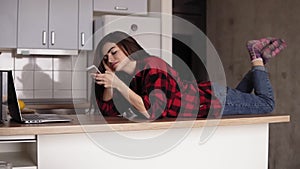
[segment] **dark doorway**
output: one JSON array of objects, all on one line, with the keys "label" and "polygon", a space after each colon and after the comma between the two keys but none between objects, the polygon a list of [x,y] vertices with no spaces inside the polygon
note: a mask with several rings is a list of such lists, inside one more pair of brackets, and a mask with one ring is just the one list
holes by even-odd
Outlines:
[{"label": "dark doorway", "polygon": [[[191,49],[191,48],[179,40],[177,39],[184,39],[184,41],[188,42],[192,40],[192,34],[189,35],[176,32],[177,27],[180,26],[184,27],[184,25],[177,25],[175,26],[173,22],[173,37],[172,44],[173,42],[173,54],[180,58],[189,67],[197,81],[205,81],[209,79],[205,66],[205,60],[201,61],[200,57],[195,54]],[[190,22],[200,29],[206,35],[206,0],[173,0],[173,15],[177,16],[186,20]],[[181,63],[174,55],[172,64],[174,68],[179,70],[180,73],[185,71],[179,69],[182,69]],[[205,46],[207,42],[204,40],[199,46],[202,50],[200,55],[206,56]],[[188,79],[193,78],[188,75],[181,75]]]}]

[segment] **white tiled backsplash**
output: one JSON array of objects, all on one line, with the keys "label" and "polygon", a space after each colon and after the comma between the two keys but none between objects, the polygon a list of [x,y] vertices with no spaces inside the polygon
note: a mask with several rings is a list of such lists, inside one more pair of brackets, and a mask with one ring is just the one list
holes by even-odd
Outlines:
[{"label": "white tiled backsplash", "polygon": [[88,76],[85,69],[88,65],[88,54],[81,54],[78,56],[21,56],[14,57],[12,53],[8,52],[3,52],[0,56],[0,69],[9,70],[13,70],[15,85],[18,97],[22,99],[73,99],[71,98],[80,99],[87,99],[88,85]]}]

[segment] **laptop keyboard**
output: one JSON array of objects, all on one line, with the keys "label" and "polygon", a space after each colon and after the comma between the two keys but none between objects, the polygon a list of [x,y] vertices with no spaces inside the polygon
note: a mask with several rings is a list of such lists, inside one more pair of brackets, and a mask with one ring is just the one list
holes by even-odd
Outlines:
[{"label": "laptop keyboard", "polygon": [[44,119],[44,118],[36,114],[25,114],[27,115],[22,115],[24,119],[29,120],[37,120]]}]

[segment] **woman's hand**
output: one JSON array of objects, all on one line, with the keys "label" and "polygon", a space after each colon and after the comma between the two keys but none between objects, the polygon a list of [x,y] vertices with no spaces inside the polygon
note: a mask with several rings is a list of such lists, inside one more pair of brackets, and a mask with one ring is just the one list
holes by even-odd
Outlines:
[{"label": "woman's hand", "polygon": [[104,59],[102,62],[106,70],[105,73],[100,73],[102,74],[96,73],[98,74],[93,74],[95,80],[98,85],[102,85],[106,88],[116,88],[118,89],[120,84],[122,84],[122,82],[109,67],[104,61]]},{"label": "woman's hand", "polygon": [[108,71],[104,71],[106,72],[102,74],[94,74],[94,79],[95,77],[96,82],[98,85],[102,85],[106,88],[118,88],[118,84],[122,83],[121,82],[121,80],[114,74],[116,73],[106,70]]}]

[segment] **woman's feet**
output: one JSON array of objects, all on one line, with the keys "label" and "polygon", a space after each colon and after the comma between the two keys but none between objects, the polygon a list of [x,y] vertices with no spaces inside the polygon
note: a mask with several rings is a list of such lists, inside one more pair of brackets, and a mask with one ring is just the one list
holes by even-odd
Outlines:
[{"label": "woman's feet", "polygon": [[277,39],[273,41],[262,50],[262,56],[265,64],[266,63],[270,60],[268,59],[270,59],[274,57],[278,54],[284,49],[287,47],[286,42],[284,40],[280,39]]},{"label": "woman's feet", "polygon": [[259,61],[263,61],[264,64],[266,64],[269,60],[270,59],[280,53],[283,49],[287,47],[287,46],[284,40],[270,37],[266,38],[264,38],[257,40],[251,40],[247,42],[247,48],[250,55],[250,58],[252,62]]}]

